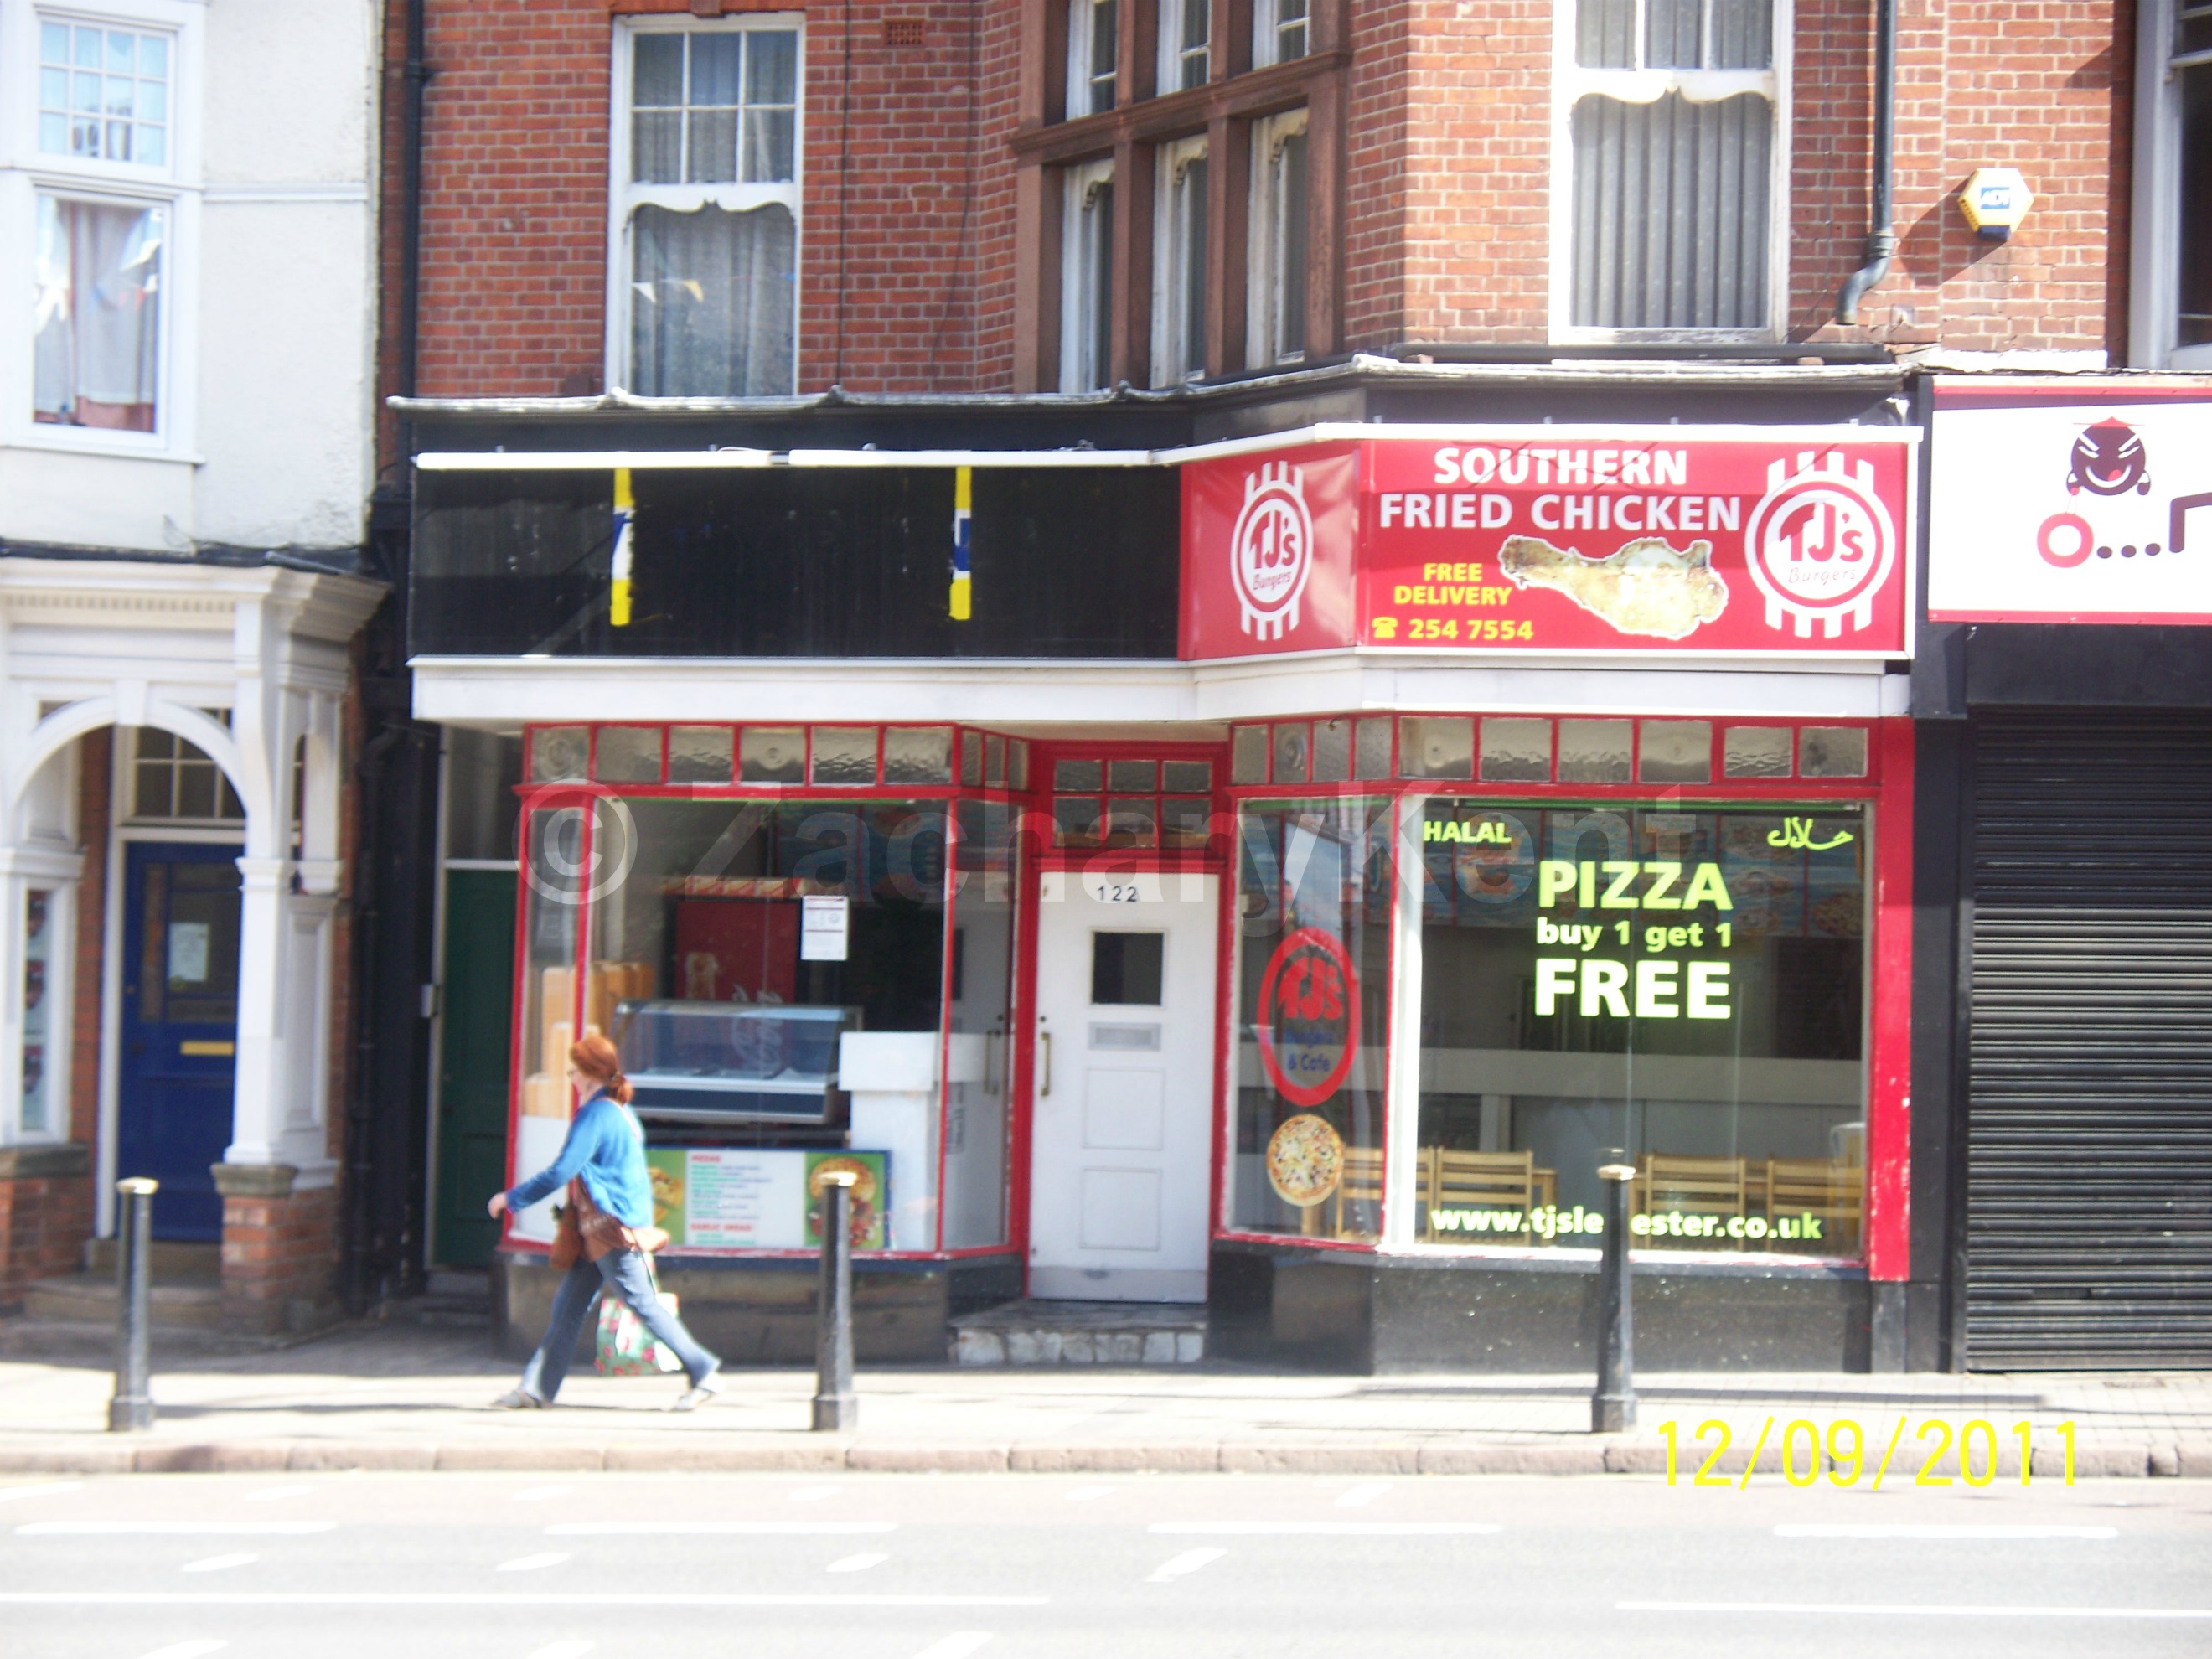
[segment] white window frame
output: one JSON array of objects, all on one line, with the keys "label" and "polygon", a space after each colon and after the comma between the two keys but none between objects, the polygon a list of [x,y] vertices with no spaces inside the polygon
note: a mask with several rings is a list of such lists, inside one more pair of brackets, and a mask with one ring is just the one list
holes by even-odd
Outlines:
[{"label": "white window frame", "polygon": [[[1096,9],[1102,5],[1115,5],[1116,74],[1119,69],[1119,6],[1135,0],[1067,0],[1066,45],[1067,62],[1064,102],[1066,119],[1079,119],[1104,111],[1093,109],[1091,45]],[[1105,108],[1109,110],[1116,106],[1118,97],[1109,96]]]},{"label": "white window frame", "polygon": [[[782,204],[793,216],[794,277],[804,272],[805,252],[802,194],[805,169],[807,42],[804,13],[749,13],[709,19],[684,12],[618,17],[611,46],[611,131],[604,384],[610,387],[627,386],[633,300],[631,221],[637,208],[654,205],[687,213],[709,205],[736,213]],[[750,32],[791,32],[798,34],[792,179],[786,183],[647,184],[632,181],[632,44],[640,34]],[[793,312],[793,356],[795,392],[803,306],[795,301]]]},{"label": "white window frame", "polygon": [[[1767,70],[1585,69],[1576,63],[1578,0],[1561,0],[1553,9],[1549,334],[1555,343],[1778,341],[1786,333],[1789,312],[1789,246],[1794,31],[1792,0],[1771,0],[1772,46]],[[1773,139],[1770,149],[1765,319],[1760,326],[1736,329],[1615,329],[1572,325],[1575,187],[1572,112],[1580,98],[1595,94],[1638,104],[1655,102],[1672,90],[1692,102],[1711,102],[1750,92],[1766,97],[1773,109]],[[1646,0],[1638,0],[1636,37],[1639,58],[1644,47]]]},{"label": "white window frame", "polygon": [[[1110,364],[1091,364],[1089,355],[1096,335],[1087,324],[1095,305],[1110,307],[1114,301],[1109,275],[1105,292],[1094,294],[1091,289],[1097,264],[1087,257],[1085,232],[1091,220],[1088,200],[1097,186],[1115,185],[1115,167],[1109,157],[1066,168],[1064,178],[1060,300],[1061,318],[1060,384],[1062,392],[1089,392],[1110,385]],[[1111,235],[1111,210],[1108,209],[1107,234]],[[1110,308],[1107,326],[1110,338]]]},{"label": "white window frame", "polygon": [[[1303,362],[1306,349],[1284,353],[1277,349],[1279,315],[1282,301],[1281,248],[1276,184],[1276,155],[1281,142],[1291,136],[1309,135],[1309,112],[1304,106],[1255,122],[1251,129],[1247,295],[1247,368],[1259,369]],[[1313,234],[1313,214],[1309,202],[1306,228],[1309,242]],[[1309,137],[1308,167],[1311,166],[1310,140]]]},{"label": "white window frame", "polygon": [[[1313,0],[1304,0],[1304,11],[1295,17],[1285,18],[1282,0],[1254,0],[1253,16],[1252,64],[1255,70],[1295,60],[1311,54],[1315,49],[1314,36]],[[1303,48],[1296,53],[1285,54],[1283,49],[1283,36],[1286,24],[1303,24]]]},{"label": "white window frame", "polygon": [[[2181,370],[2212,371],[2212,344],[2178,347],[2179,263],[2180,255],[2181,100],[2174,76],[2174,37],[2179,15],[2188,0],[2142,0],[2137,16],[2136,170],[2133,211],[2130,359],[2135,367]],[[2190,55],[2191,64],[2203,61],[2198,54]]]},{"label": "white window frame", "polygon": [[[0,293],[15,296],[0,312],[0,441],[15,447],[196,463],[199,261],[204,179],[201,144],[205,7],[196,0],[102,0],[97,4],[14,4],[0,9]],[[147,433],[42,423],[33,419],[33,290],[38,199],[42,194],[106,205],[161,208],[167,217],[159,283],[155,430]],[[39,25],[47,21],[166,33],[171,40],[167,161],[160,167],[51,154],[39,149]]]},{"label": "white window frame", "polygon": [[[1163,96],[1206,85],[1212,78],[1213,43],[1211,36],[1212,0],[1158,0],[1156,85],[1158,94]],[[1183,86],[1184,52],[1180,41],[1186,18],[1194,13],[1206,19],[1208,27],[1206,45],[1191,50],[1189,56],[1200,61],[1201,73],[1191,88]]]},{"label": "white window frame", "polygon": [[[1200,368],[1182,368],[1179,323],[1188,315],[1186,285],[1192,279],[1183,240],[1185,230],[1178,186],[1184,170],[1192,161],[1207,162],[1208,196],[1220,185],[1210,165],[1208,141],[1202,134],[1160,146],[1158,149],[1152,293],[1152,385],[1164,388],[1204,378],[1206,341],[1200,339]],[[1195,276],[1203,304],[1206,259],[1201,259]],[[1208,228],[1201,219],[1198,232],[1203,240]]]}]

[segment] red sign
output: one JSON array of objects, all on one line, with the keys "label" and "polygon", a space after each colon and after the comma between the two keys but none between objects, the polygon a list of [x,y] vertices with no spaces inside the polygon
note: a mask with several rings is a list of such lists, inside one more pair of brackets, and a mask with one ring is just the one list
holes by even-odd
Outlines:
[{"label": "red sign", "polygon": [[1269,1081],[1286,1101],[1301,1107],[1318,1106],[1334,1094],[1350,1072],[1358,1045],[1360,1018],[1356,972],[1342,942],[1322,930],[1306,927],[1289,934],[1273,952],[1262,974],[1256,1025],[1261,1066]]},{"label": "red sign", "polygon": [[1544,427],[1304,446],[1184,465],[1184,657],[1205,659],[1364,646],[1431,651],[1899,655],[1906,651],[1912,434],[1889,429],[1589,431]]}]

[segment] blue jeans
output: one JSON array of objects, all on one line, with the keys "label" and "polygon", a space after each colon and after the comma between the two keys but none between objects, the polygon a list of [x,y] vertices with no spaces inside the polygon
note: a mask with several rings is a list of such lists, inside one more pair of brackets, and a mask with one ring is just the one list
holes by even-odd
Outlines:
[{"label": "blue jeans", "polygon": [[617,1295],[629,1305],[661,1346],[678,1358],[694,1387],[717,1371],[720,1360],[697,1342],[656,1293],[647,1273],[645,1256],[635,1250],[617,1250],[594,1261],[580,1260],[566,1273],[556,1290],[545,1336],[526,1365],[520,1385],[523,1391],[550,1405],[563,1382],[582,1327],[603,1290]]}]

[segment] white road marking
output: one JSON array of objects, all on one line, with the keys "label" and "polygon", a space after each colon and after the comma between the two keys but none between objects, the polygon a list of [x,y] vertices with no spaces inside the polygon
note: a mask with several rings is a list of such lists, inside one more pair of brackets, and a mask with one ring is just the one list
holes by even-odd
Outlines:
[{"label": "white road marking", "polygon": [[211,1556],[185,1564],[180,1570],[188,1572],[211,1572],[250,1565],[260,1559],[258,1555],[251,1553],[232,1553]]},{"label": "white road marking", "polygon": [[992,1640],[992,1632],[967,1631],[954,1632],[921,1650],[914,1659],[967,1659]]},{"label": "white road marking", "polygon": [[315,1488],[306,1485],[291,1485],[271,1487],[246,1494],[247,1501],[270,1502],[311,1494]]},{"label": "white road marking", "polygon": [[0,1504],[76,1490],[81,1484],[73,1480],[29,1485],[0,1489]]},{"label": "white road marking", "polygon": [[203,1638],[185,1641],[167,1645],[143,1656],[142,1659],[200,1659],[223,1649],[228,1645],[226,1640]]},{"label": "white road marking", "polygon": [[1066,1494],[1066,1500],[1073,1502],[1087,1502],[1095,1501],[1108,1495],[1115,1490],[1113,1486],[1106,1485],[1088,1485],[1074,1488]]},{"label": "white road marking", "polygon": [[1169,1522],[1152,1523],[1147,1529],[1153,1535],[1247,1537],[1304,1535],[1339,1536],[1460,1536],[1492,1534],[1504,1529],[1498,1523],[1443,1522],[1256,1521]]},{"label": "white road marking", "polygon": [[834,1485],[821,1485],[798,1488],[788,1494],[788,1501],[805,1503],[822,1501],[837,1495],[841,1488]]},{"label": "white road marking", "polygon": [[2172,1620],[2212,1620],[2212,1607],[2197,1608],[1932,1605],[1847,1603],[1753,1603],[1626,1601],[1616,1604],[1617,1610],[1650,1613],[1734,1613],[1794,1616],[1847,1615],[1885,1617],[2051,1618]]},{"label": "white road marking", "polygon": [[47,1535],[295,1536],[332,1532],[337,1524],[330,1521],[275,1521],[256,1522],[194,1521],[51,1521],[19,1524],[15,1529],[16,1535]]},{"label": "white road marking", "polygon": [[629,1595],[595,1591],[584,1593],[301,1592],[0,1591],[0,1606],[146,1607],[246,1607],[577,1608],[739,1607],[898,1608],[1034,1607],[1050,1605],[1050,1597],[1039,1595],[861,1594],[720,1594],[654,1591]]},{"label": "white road marking", "polygon": [[887,1522],[702,1521],[699,1522],[580,1522],[550,1524],[545,1529],[548,1535],[570,1537],[732,1535],[755,1536],[817,1536],[877,1534],[895,1531],[897,1523]]},{"label": "white road marking", "polygon": [[568,1639],[555,1642],[538,1648],[529,1656],[529,1659],[580,1659],[592,1650],[593,1644],[588,1640]]},{"label": "white road marking", "polygon": [[860,1571],[881,1565],[889,1559],[889,1555],[881,1553],[865,1552],[842,1558],[829,1564],[825,1571],[838,1573],[848,1573]]},{"label": "white road marking", "polygon": [[1367,1482],[1354,1486],[1337,1497],[1335,1503],[1338,1507],[1358,1507],[1369,1504],[1390,1490],[1391,1482]]},{"label": "white road marking", "polygon": [[1225,1556],[1229,1552],[1218,1547],[1200,1547],[1186,1551],[1165,1561],[1150,1575],[1148,1582],[1156,1583],[1170,1582],[1199,1571]]},{"label": "white road marking", "polygon": [[540,1502],[568,1495],[574,1491],[574,1486],[565,1484],[555,1484],[532,1487],[514,1493],[512,1501],[521,1502]]},{"label": "white road marking", "polygon": [[2010,1540],[2068,1539],[2107,1540],[2119,1537],[2118,1528],[2101,1526],[2027,1524],[1802,1523],[1776,1525],[1774,1531],[1778,1537],[1936,1540]]},{"label": "white road marking", "polygon": [[562,1552],[545,1552],[517,1557],[498,1564],[495,1570],[501,1572],[523,1572],[537,1571],[560,1565],[572,1559],[568,1553]]}]

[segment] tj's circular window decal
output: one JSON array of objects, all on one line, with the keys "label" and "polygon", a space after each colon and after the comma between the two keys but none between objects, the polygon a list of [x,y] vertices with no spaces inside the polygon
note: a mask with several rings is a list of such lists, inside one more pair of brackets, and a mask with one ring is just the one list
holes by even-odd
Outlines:
[{"label": "tj's circular window decal", "polygon": [[1359,1008],[1356,973],[1344,945],[1332,934],[1310,927],[1295,931],[1281,942],[1267,963],[1260,988],[1257,1031],[1262,1069],[1269,1082],[1286,1101],[1301,1107],[1318,1106],[1339,1089],[1352,1067],[1359,1040]]},{"label": "tj's circular window decal", "polygon": [[1343,1143],[1333,1127],[1323,1118],[1310,1112],[1290,1117],[1276,1129],[1267,1147],[1266,1164],[1269,1182],[1276,1194],[1287,1204],[1302,1208],[1323,1203],[1338,1187],[1343,1160]]}]

